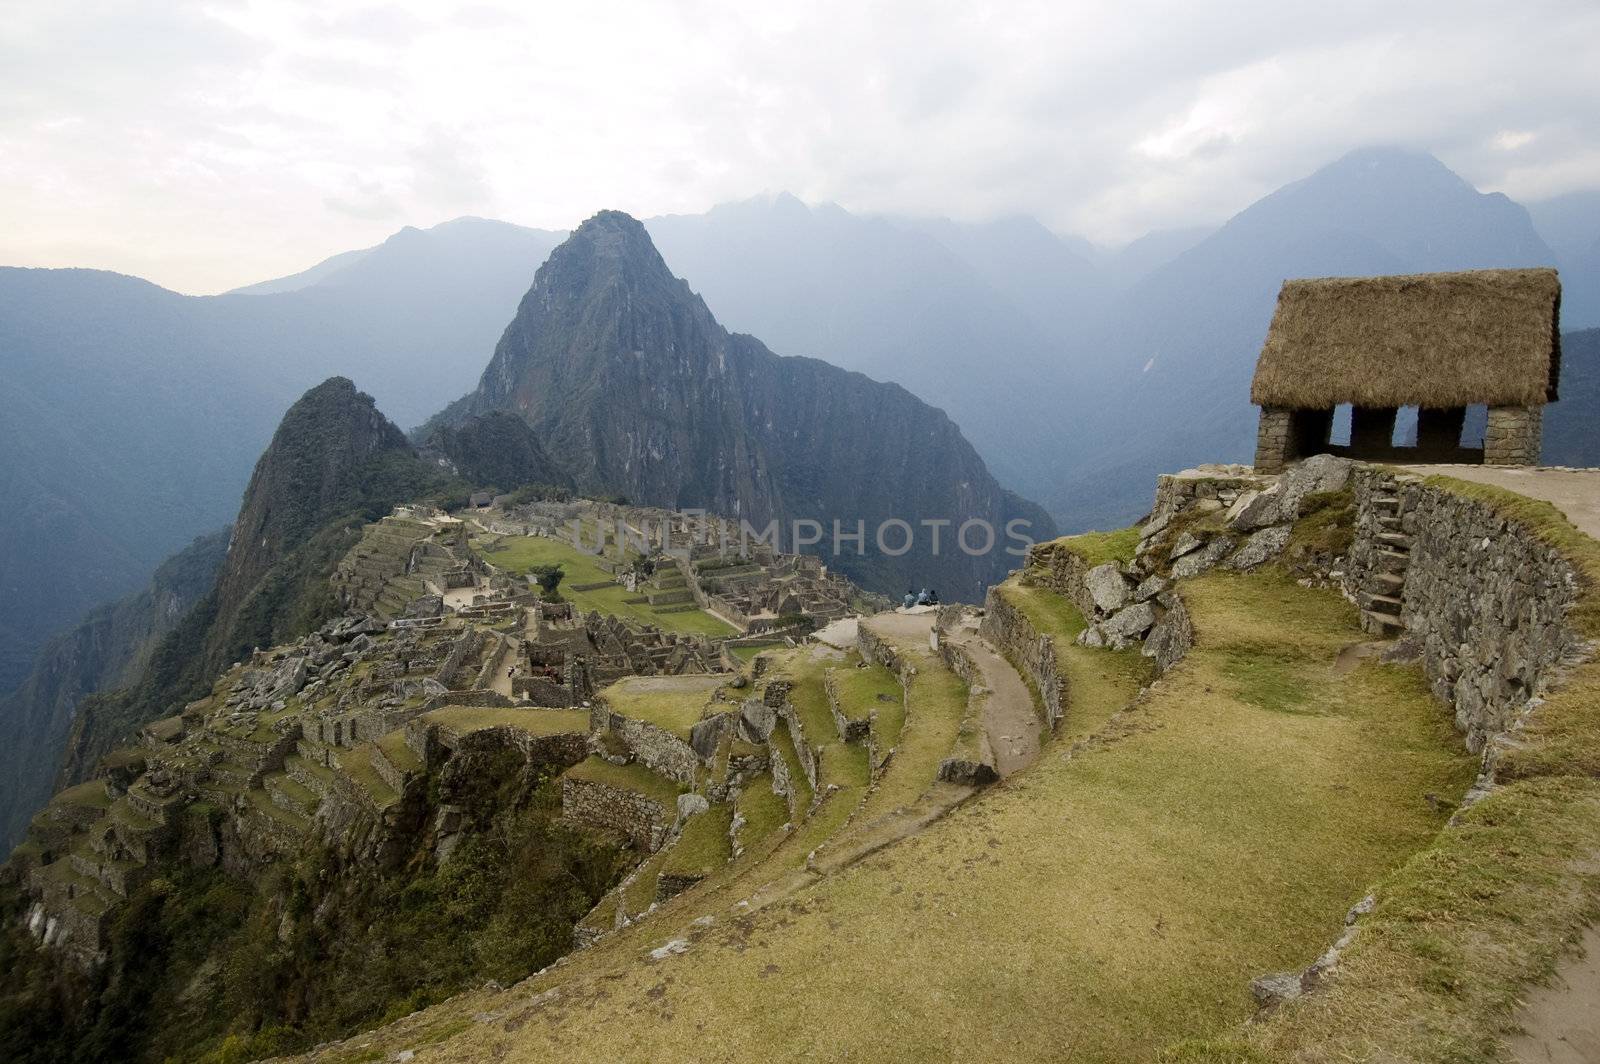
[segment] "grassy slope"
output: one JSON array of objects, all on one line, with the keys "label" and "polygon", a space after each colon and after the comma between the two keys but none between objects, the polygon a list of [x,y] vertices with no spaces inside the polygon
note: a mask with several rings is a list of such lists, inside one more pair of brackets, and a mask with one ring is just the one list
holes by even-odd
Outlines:
[{"label": "grassy slope", "polygon": [[[628,599],[640,597],[626,591],[611,575],[596,565],[593,557],[564,542],[542,537],[486,537],[474,539],[474,545],[490,563],[515,574],[524,573],[538,564],[560,564],[566,572],[560,594],[584,611],[595,611],[657,626],[667,631],[720,637],[738,634],[731,626],[703,611],[658,612],[646,603],[630,603]],[[606,581],[610,586],[594,591],[576,591],[573,587]],[[491,544],[501,549],[484,549]]]},{"label": "grassy slope", "polygon": [[423,715],[425,720],[447,726],[460,734],[501,726],[513,727],[537,736],[588,731],[589,715],[586,710],[531,709],[516,707],[482,707],[446,706]]},{"label": "grassy slope", "polygon": [[618,681],[599,693],[601,697],[617,714],[650,723],[687,740],[694,725],[702,719],[715,690],[723,679],[714,675],[689,675],[656,677],[628,677]]},{"label": "grassy slope", "polygon": [[[981,1055],[1017,1059],[1124,1060],[1148,1055],[1179,1038],[1226,1031],[1252,1011],[1246,985],[1254,975],[1308,964],[1340,930],[1343,912],[1374,880],[1433,838],[1442,820],[1423,795],[1454,801],[1473,769],[1416,669],[1365,663],[1340,676],[1330,666],[1339,646],[1361,638],[1352,609],[1335,597],[1268,576],[1215,575],[1189,585],[1200,645],[1148,698],[1118,717],[1105,705],[1080,708],[1111,721],[1091,742],[1052,744],[1026,776],[986,793],[925,832],[752,916],[722,920],[682,957],[644,966],[617,950],[528,985],[528,992],[562,984],[559,1008],[527,1011],[513,1030],[480,1025],[430,1049],[429,1059],[536,1061],[567,1050],[615,1060],[754,1059],[781,1045],[786,1055],[917,1061]],[[1076,689],[1077,698],[1126,690],[1111,683]],[[451,1007],[469,1013],[487,1002],[471,994]],[[657,942],[644,936],[620,942],[637,952]],[[1292,706],[1281,695],[1285,675],[1296,683]],[[450,1024],[454,1013],[440,1011],[425,1023]]]},{"label": "grassy slope", "polygon": [[[1211,1043],[1183,1047],[1172,1058],[1214,1064],[1243,1060],[1291,1060],[1307,1062],[1416,1060],[1442,1063],[1507,1060],[1502,1039],[1511,1028],[1527,986],[1547,976],[1587,923],[1600,919],[1600,697],[1600,661],[1580,665],[1531,717],[1497,767],[1502,786],[1461,816],[1461,823],[1378,885],[1378,909],[1361,923],[1361,935],[1346,952],[1328,989],[1282,1009],[1273,1020]],[[1600,544],[1575,528],[1553,507],[1494,487],[1433,476],[1430,485],[1484,502],[1557,548],[1578,569],[1583,595],[1571,617],[1586,634],[1600,634]]]}]

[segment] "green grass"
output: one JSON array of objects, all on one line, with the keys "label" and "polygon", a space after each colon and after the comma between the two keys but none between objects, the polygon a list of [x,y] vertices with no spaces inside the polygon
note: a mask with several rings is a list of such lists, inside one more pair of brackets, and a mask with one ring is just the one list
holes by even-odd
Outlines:
[{"label": "green grass", "polygon": [[1076,555],[1091,567],[1112,561],[1127,562],[1132,560],[1139,541],[1140,527],[1134,526],[1128,528],[1105,532],[1091,532],[1060,538],[1051,542],[1052,546],[1066,550]]},{"label": "green grass", "polygon": [[[1154,1058],[1161,1048],[1188,1041],[1182,1059],[1201,1059],[1253,1012],[1247,983],[1260,973],[1303,967],[1340,933],[1344,909],[1435,838],[1444,818],[1422,796],[1458,797],[1475,770],[1417,668],[1364,662],[1344,674],[1331,668],[1339,648],[1362,637],[1348,603],[1271,575],[1215,574],[1186,586],[1200,642],[1150,695],[1085,743],[1050,743],[1033,769],[961,807],[932,827],[748,918],[720,924],[665,965],[638,965],[639,949],[665,940],[665,925],[646,938],[619,936],[528,991],[563,985],[561,1019],[536,1014],[506,1043],[514,1060],[538,1060],[573,1044],[615,1060],[646,1044],[655,1060],[750,1059],[779,1044],[796,1056],[912,1061],[998,1054],[1009,1060],[1123,1061]],[[1288,713],[1240,698],[1238,673],[1255,658],[1298,670],[1307,687],[1304,712]],[[921,725],[925,699],[954,706],[959,682],[936,692],[913,687],[907,744]],[[489,1044],[471,1031],[440,1047],[443,1061],[474,1060]],[[1543,810],[1528,810],[1529,831]]]},{"label": "green grass", "polygon": [[731,852],[729,833],[733,812],[732,805],[724,803],[711,806],[709,810],[690,819],[684,827],[679,839],[668,852],[661,871],[670,874],[708,876],[727,862]]},{"label": "green grass", "polygon": [[357,783],[371,798],[379,810],[385,809],[399,799],[399,795],[374,769],[370,760],[370,744],[363,744],[348,750],[342,750],[337,753],[339,769]]},{"label": "green grass", "polygon": [[[935,781],[940,763],[949,755],[956,741],[967,706],[968,689],[964,682],[929,655],[919,662],[918,671],[906,688],[904,725],[893,740],[894,754],[868,801],[868,810],[885,812],[913,803]],[[879,721],[894,714],[880,711]]]},{"label": "green grass", "polygon": [[782,797],[773,791],[771,777],[765,773],[751,780],[740,793],[735,803],[735,808],[746,820],[740,831],[740,843],[747,849],[769,837],[790,818],[787,804]]},{"label": "green grass", "polygon": [[565,772],[570,777],[620,790],[631,791],[655,800],[667,807],[670,813],[675,813],[677,796],[684,790],[678,784],[637,763],[615,765],[598,757],[592,756]]},{"label": "green grass", "polygon": [[794,791],[795,811],[797,817],[804,817],[814,797],[813,791],[808,779],[804,773],[786,722],[780,719],[769,738],[769,745],[774,757],[781,758],[787,770]]},{"label": "green grass", "polygon": [[712,694],[722,681],[718,676],[678,676],[628,677],[618,681],[600,692],[600,696],[612,711],[622,716],[648,722],[687,740],[693,727],[703,718]]},{"label": "green grass", "polygon": [[[701,610],[678,612],[658,612],[646,603],[633,603],[625,600],[637,597],[615,582],[613,576],[597,565],[593,557],[564,542],[544,537],[476,537],[473,542],[480,554],[494,565],[520,576],[538,565],[560,564],[566,574],[560,590],[562,596],[581,610],[594,611],[652,625],[671,632],[723,637],[739,634],[732,626]],[[609,586],[593,591],[575,591],[573,587],[607,581]],[[502,549],[488,549],[496,544]]]},{"label": "green grass", "polygon": [[537,736],[589,731],[589,716],[586,710],[561,710],[508,707],[480,707],[446,706],[423,715],[425,720],[445,727],[460,735],[495,727],[512,727]]},{"label": "green grass", "polygon": [[110,806],[111,801],[102,782],[98,780],[92,780],[65,789],[57,793],[51,800],[49,804],[57,806],[74,806],[104,809]]},{"label": "green grass", "polygon": [[404,731],[398,729],[379,738],[375,744],[390,764],[402,773],[420,771],[423,767],[421,761],[407,743]]},{"label": "green grass", "polygon": [[882,714],[886,712],[897,716],[903,714],[903,691],[898,678],[892,671],[877,663],[870,664],[863,668],[853,664],[860,659],[852,654],[850,662],[833,670],[834,688],[841,714],[850,720],[866,720],[875,712]]}]

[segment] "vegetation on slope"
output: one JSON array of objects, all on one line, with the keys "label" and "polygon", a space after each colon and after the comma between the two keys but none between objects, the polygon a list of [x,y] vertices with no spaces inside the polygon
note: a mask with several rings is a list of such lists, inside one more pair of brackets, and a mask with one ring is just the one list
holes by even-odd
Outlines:
[{"label": "vegetation on slope", "polygon": [[300,1049],[363,1026],[384,1023],[491,979],[512,983],[569,950],[572,926],[615,881],[624,864],[620,851],[560,822],[559,782],[548,781],[526,792],[521,757],[483,758],[473,779],[457,779],[449,799],[481,820],[443,866],[433,862],[424,847],[392,872],[342,867],[330,851],[316,850],[252,884],[213,869],[184,869],[135,890],[115,922],[105,965],[87,977],[36,946],[21,924],[20,899],[9,886],[0,897],[0,1058],[22,1064],[179,1059],[224,1064]]},{"label": "vegetation on slope", "polygon": [[472,545],[492,564],[513,574],[528,573],[543,565],[559,565],[566,574],[560,595],[580,610],[595,611],[653,625],[666,631],[722,637],[738,634],[731,625],[699,609],[670,612],[659,610],[615,582],[612,574],[599,567],[593,557],[567,543],[547,537],[476,537]]},{"label": "vegetation on slope", "polygon": [[[1082,742],[1050,744],[1034,768],[910,838],[769,907],[691,933],[688,953],[648,966],[636,961],[673,927],[647,924],[613,937],[495,1008],[559,985],[560,1015],[534,1008],[515,1032],[485,1025],[455,1034],[430,1049],[430,1059],[534,1061],[575,1043],[608,1060],[754,1057],[779,1044],[794,1055],[910,1060],[997,1053],[1011,1059],[1128,1060],[1188,1037],[1225,1031],[1254,1011],[1246,986],[1255,975],[1307,965],[1339,933],[1344,911],[1380,875],[1432,840],[1474,768],[1415,667],[1362,662],[1346,672],[1331,668],[1338,649],[1361,638],[1352,608],[1331,594],[1299,588],[1284,576],[1211,575],[1187,586],[1200,642],[1188,658],[1133,706],[1082,706],[1109,722]],[[385,1052],[488,1002],[474,995],[374,1038]],[[1306,695],[1292,708],[1264,693],[1287,673]],[[1116,697],[1127,688],[1110,682],[1073,693]]]},{"label": "vegetation on slope", "polygon": [[[1174,1047],[1171,1059],[1215,1064],[1243,1060],[1293,1060],[1300,1062],[1403,1060],[1446,1063],[1508,1060],[1505,1041],[1529,987],[1548,976],[1585,927],[1600,917],[1600,742],[1600,662],[1580,664],[1528,719],[1495,766],[1501,783],[1426,850],[1376,884],[1377,908],[1361,921],[1359,937],[1344,953],[1327,989],[1286,1005],[1270,1021],[1221,1038]],[[1431,485],[1484,502],[1553,545],[1579,570],[1583,596],[1570,615],[1591,636],[1600,617],[1600,545],[1570,524],[1553,506],[1489,486],[1434,476]]]}]

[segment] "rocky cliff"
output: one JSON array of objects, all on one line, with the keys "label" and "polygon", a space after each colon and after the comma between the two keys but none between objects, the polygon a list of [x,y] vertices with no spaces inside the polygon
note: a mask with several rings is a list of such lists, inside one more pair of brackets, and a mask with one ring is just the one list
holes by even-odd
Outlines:
[{"label": "rocky cliff", "polygon": [[571,487],[571,479],[548,454],[526,422],[509,411],[492,411],[454,426],[442,425],[429,435],[423,449],[425,455],[447,463],[449,467],[475,484],[510,491],[522,486]]},{"label": "rocky cliff", "polygon": [[[852,542],[832,562],[867,587],[897,592],[909,583],[939,586],[947,597],[981,598],[984,584],[1000,578],[1018,559],[1004,553],[1004,527],[1013,519],[1027,520],[1036,539],[1054,530],[1043,510],[1001,489],[953,421],[903,389],[811,359],[778,357],[753,337],[727,333],[685,281],[672,276],[641,223],[612,210],[591,218],[542,265],[475,391],[444,413],[446,423],[501,409],[519,413],[585,493],[620,493],[639,503],[705,509],[748,519],[758,528],[775,519],[786,527],[797,518],[821,521],[830,546],[834,520],[849,534],[865,521],[867,551],[858,554]],[[904,556],[891,557],[876,549],[873,532],[881,522],[895,517],[918,529],[920,541]],[[955,528],[973,518],[988,522],[997,532],[997,547],[980,558],[961,552],[952,542]],[[923,520],[951,522],[936,555]]]},{"label": "rocky cliff", "polygon": [[145,722],[175,711],[205,688],[222,669],[256,647],[292,639],[316,627],[338,610],[327,580],[337,560],[359,537],[359,528],[403,501],[462,486],[449,472],[420,458],[403,435],[349,379],[334,377],[309,391],[289,409],[254,471],[214,585],[154,648],[145,667],[122,689],[86,698],[74,723],[58,782],[64,784],[84,778],[97,759]]},{"label": "rocky cliff", "polygon": [[56,637],[40,652],[30,673],[19,687],[0,700],[0,845],[8,848],[19,839],[33,811],[48,799],[62,746],[70,730],[80,701],[89,694],[135,679],[158,643],[213,586],[230,535],[226,529],[200,538],[158,567],[145,590],[95,609],[75,628]]}]

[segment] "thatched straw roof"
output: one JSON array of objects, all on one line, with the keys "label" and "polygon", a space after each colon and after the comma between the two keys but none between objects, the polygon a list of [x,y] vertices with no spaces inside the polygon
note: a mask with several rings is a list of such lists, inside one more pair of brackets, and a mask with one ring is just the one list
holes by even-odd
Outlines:
[{"label": "thatched straw roof", "polygon": [[1555,400],[1559,365],[1559,280],[1554,269],[1509,269],[1380,277],[1295,280],[1285,282],[1253,379],[1252,401],[1263,406],[1324,409],[1339,405],[1451,407],[1473,405],[1536,405]]}]

